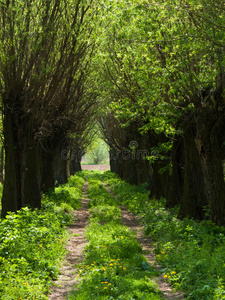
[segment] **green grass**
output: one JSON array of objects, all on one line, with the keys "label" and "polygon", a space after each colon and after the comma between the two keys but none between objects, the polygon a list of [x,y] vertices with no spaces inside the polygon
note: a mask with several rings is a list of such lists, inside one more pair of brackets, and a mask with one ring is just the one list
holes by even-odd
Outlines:
[{"label": "green grass", "polygon": [[52,201],[57,205],[64,205],[65,208],[67,204],[68,205],[70,206],[74,209],[78,209],[80,207],[82,196],[82,189],[84,182],[85,184],[85,180],[83,177],[76,175],[69,177],[68,183],[55,188],[55,190],[54,191],[50,190],[44,195],[43,196],[43,202],[47,199]]},{"label": "green grass", "polygon": [[102,185],[101,181],[102,173],[93,173],[89,180],[89,186],[88,195],[91,199],[90,204],[90,223],[87,228],[86,233],[88,244],[85,250],[85,260],[79,267],[79,275],[82,279],[77,291],[72,292],[68,298],[69,300],[78,299],[82,300],[91,299],[125,299],[145,299],[157,300],[162,299],[161,292],[157,290],[156,284],[150,279],[157,275],[152,267],[148,265],[145,258],[142,254],[142,250],[133,233],[125,226],[121,225],[121,212],[118,206],[118,202],[107,191]]},{"label": "green grass", "polygon": [[9,300],[35,299],[39,300],[48,299],[49,287],[52,281],[58,277],[60,264],[65,255],[65,245],[67,237],[67,232],[66,227],[73,222],[73,209],[80,207],[81,191],[84,179],[77,177],[72,177],[66,185],[57,188],[55,193],[51,191],[46,195],[43,196],[42,209],[33,211],[26,207],[15,213],[11,213],[7,215],[6,219],[1,220],[0,225],[0,299]]},{"label": "green grass", "polygon": [[[188,219],[180,220],[176,218],[177,208],[170,211],[165,209],[165,199],[151,199],[145,185],[137,187],[122,181],[114,174],[108,171],[104,173],[83,171],[72,177],[67,184],[56,188],[55,192],[49,191],[43,198],[42,209],[33,211],[27,208],[21,209],[17,214],[12,213],[0,222],[0,299],[13,300],[48,299],[49,284],[59,275],[59,268],[65,253],[65,244],[67,237],[66,226],[73,221],[73,209],[77,209],[80,205],[82,195],[81,191],[85,180],[89,180],[88,197],[92,198],[89,204],[90,216],[90,222],[86,231],[88,245],[85,251],[85,260],[79,267],[79,275],[82,280],[77,290],[68,296],[69,300],[104,299],[145,299],[158,300],[162,297],[156,286],[150,279],[156,275],[153,269],[146,261],[134,234],[126,227],[121,224],[121,212],[119,208],[120,203],[124,204],[133,212],[142,216],[145,233],[150,236],[154,244],[157,262],[161,265],[161,272],[174,287],[185,292],[188,300],[225,300],[225,227],[219,227],[207,220],[200,222]],[[117,197],[118,201],[102,186],[103,179]]]},{"label": "green grass", "polygon": [[225,228],[217,226],[210,221],[197,222],[189,219],[179,220],[176,217],[178,208],[169,211],[165,209],[165,199],[153,199],[149,198],[149,193],[145,190],[145,186],[138,187],[132,186],[121,180],[115,175],[107,171],[102,176],[112,190],[116,195],[120,202],[127,206],[132,212],[140,214],[143,218],[143,223],[145,227],[145,233],[152,238],[155,247],[155,251],[157,262],[162,266],[161,271],[164,275],[166,280],[170,282],[176,289],[179,289],[186,293],[187,299],[196,300],[221,300],[225,299],[225,258],[224,254],[225,248]]}]

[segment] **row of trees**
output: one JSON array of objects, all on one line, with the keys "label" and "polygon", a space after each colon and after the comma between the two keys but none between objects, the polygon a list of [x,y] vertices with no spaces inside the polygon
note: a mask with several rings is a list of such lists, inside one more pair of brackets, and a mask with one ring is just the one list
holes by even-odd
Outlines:
[{"label": "row of trees", "polygon": [[7,0],[0,2],[0,88],[3,112],[3,128],[5,148],[5,176],[2,203],[2,215],[5,216],[8,211],[16,211],[26,205],[39,209],[41,205],[41,193],[54,185],[55,180],[62,184],[67,178],[66,159],[62,159],[62,151],[71,147],[71,153],[75,153],[75,149],[81,151],[85,143],[83,133],[88,131],[91,122],[96,101],[96,95],[90,88],[88,76],[94,45],[92,38],[98,9],[94,0],[83,1],[79,0],[42,0],[34,1],[30,0],[20,1]]},{"label": "row of trees", "polygon": [[[190,0],[146,1],[136,1],[120,2],[116,1],[107,7],[106,14],[107,31],[103,31],[101,45],[98,50],[101,57],[97,74],[102,97],[108,104],[108,109],[104,111],[100,122],[101,126],[112,152],[117,152],[117,159],[112,160],[112,169],[123,177],[133,183],[140,183],[148,178],[152,194],[158,196],[166,196],[168,207],[181,203],[180,217],[191,217],[202,220],[206,206],[210,209],[210,217],[216,224],[225,225],[225,190],[223,164],[224,160],[225,124],[225,106],[224,89],[225,85],[224,64],[224,36],[225,21],[224,8],[224,1],[199,0],[195,1]],[[148,164],[131,154],[138,150],[147,150],[150,161],[155,163]],[[121,149],[130,150],[130,159],[121,159]],[[138,146],[135,150],[131,141],[136,141]],[[157,173],[162,167],[165,172],[161,174]]]},{"label": "row of trees", "polygon": [[225,191],[223,165],[224,159],[224,141],[225,110],[224,91],[225,84],[224,65],[224,30],[225,26],[224,1],[218,0],[170,0],[108,1],[86,0],[61,0],[15,1],[7,0],[0,3],[0,88],[3,111],[3,130],[6,155],[5,162],[5,178],[2,202],[3,217],[8,211],[15,211],[25,205],[40,207],[41,192],[53,186],[56,179],[60,184],[66,181],[69,166],[67,158],[72,161],[70,168],[72,173],[80,169],[80,158],[91,137],[89,132],[93,119],[97,118],[103,135],[110,148],[111,169],[132,184],[138,184],[148,181],[152,195],[166,197],[168,207],[181,203],[180,217],[204,218],[204,207],[209,206],[211,219],[219,225],[225,225]]}]

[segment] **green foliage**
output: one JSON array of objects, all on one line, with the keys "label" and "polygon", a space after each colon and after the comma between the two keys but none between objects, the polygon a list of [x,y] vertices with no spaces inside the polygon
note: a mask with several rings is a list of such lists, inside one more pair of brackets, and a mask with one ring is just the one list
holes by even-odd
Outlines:
[{"label": "green foliage", "polygon": [[143,132],[153,130],[157,133],[163,132],[170,137],[182,133],[182,114],[187,110],[197,111],[196,108],[212,105],[207,102],[206,98],[200,96],[201,92],[208,88],[211,92],[223,82],[217,79],[223,78],[225,64],[224,53],[224,26],[225,22],[223,1],[199,0],[195,1],[189,0],[184,2],[176,0],[152,2],[154,1],[106,1],[103,6],[102,23],[107,29],[99,32],[97,53],[95,59],[96,71],[95,75],[103,102],[109,104],[103,110],[114,114],[119,121],[121,126],[128,126],[133,121],[138,121]]},{"label": "green foliage", "polygon": [[116,194],[118,200],[130,209],[133,213],[137,213],[143,210],[142,209],[142,208],[147,206],[149,202],[149,194],[146,190],[146,184],[144,184],[140,186],[133,186],[123,181],[117,176],[107,171],[107,172],[104,173],[103,178],[105,180],[106,184],[110,186],[111,190]]},{"label": "green foliage", "polygon": [[87,152],[84,157],[84,159],[85,163],[90,164],[99,164],[105,162],[103,163],[108,163],[109,157],[109,150],[107,145],[102,139],[98,138],[95,140],[94,140],[92,144],[88,147]]},{"label": "green foliage", "polygon": [[[127,206],[133,211],[141,214],[145,228],[145,233],[151,237],[155,244],[155,250],[156,260],[162,267],[161,271],[164,275],[165,279],[169,281],[175,288],[184,291],[187,295],[187,299],[198,300],[214,300],[225,299],[225,260],[224,256],[225,238],[225,228],[217,226],[210,221],[197,222],[190,219],[179,220],[176,218],[177,208],[170,211],[165,209],[165,199],[158,200],[154,199],[149,199],[149,201],[137,201],[140,196],[140,187],[130,186],[113,175],[107,175],[109,178],[108,183],[113,191],[121,202]],[[143,189],[142,192],[147,198],[148,192]]]},{"label": "green foliage", "polygon": [[106,204],[102,205],[98,205],[95,207],[93,207],[89,210],[92,217],[93,218],[99,219],[100,222],[107,222],[112,221],[116,222],[120,221],[121,217],[121,212],[119,208],[119,207]]},{"label": "green foliage", "polygon": [[[78,290],[74,292],[67,298],[71,300],[76,299],[85,300],[100,299],[104,300],[113,299],[145,299],[157,300],[162,299],[161,292],[156,289],[156,284],[150,279],[156,274],[152,267],[148,265],[145,258],[141,253],[141,248],[134,233],[120,223],[119,220],[121,213],[116,200],[106,190],[99,179],[105,177],[98,173],[92,175],[89,180],[89,196],[94,203],[91,207],[90,212],[91,214],[90,223],[86,231],[86,235],[88,240],[88,244],[85,250],[85,261],[79,267],[79,275],[82,280],[78,287]],[[111,177],[108,171],[106,177]],[[106,211],[106,216],[103,215]],[[109,198],[111,199],[109,204]]]},{"label": "green foliage", "polygon": [[77,209],[80,205],[82,197],[82,188],[85,181],[83,178],[77,175],[75,175],[70,177],[67,184],[56,187],[54,192],[50,189],[44,196],[43,194],[43,199],[51,199],[56,205],[67,204],[73,208],[73,209]]},{"label": "green foliage", "polygon": [[88,179],[90,172],[91,171],[85,170],[77,172],[76,171],[76,175],[80,178],[81,178],[85,181]]},{"label": "green foliage", "polygon": [[102,182],[98,179],[90,177],[88,183],[90,186],[90,188],[88,190],[88,197],[91,199],[88,204],[89,206],[90,207],[104,205],[118,206],[119,204],[120,203],[116,203],[113,196],[109,194],[107,190],[103,187]]},{"label": "green foliage", "polygon": [[[43,200],[42,209],[33,211],[26,207],[21,209],[16,213],[10,213],[0,223],[0,298],[8,300],[28,299],[47,300],[47,296],[51,282],[58,277],[60,264],[65,254],[65,244],[67,236],[66,226],[72,223],[74,218],[73,208],[79,208],[81,195],[80,192],[84,180],[76,176],[70,179],[67,186],[58,187],[55,193],[51,192],[43,196]],[[72,184],[80,188],[72,188]]]},{"label": "green foliage", "polygon": [[1,221],[0,226],[0,238],[1,242],[0,251],[0,273],[1,283],[0,294],[3,299],[8,299],[12,300],[21,298],[22,299],[47,299],[46,295],[51,279],[56,279],[59,272],[59,263],[65,253],[64,246],[66,235],[64,227],[68,222],[67,215],[62,208],[58,208],[52,203],[47,202],[45,210],[39,211],[32,211],[27,208],[21,209],[17,214],[13,213],[7,215],[6,219]]}]

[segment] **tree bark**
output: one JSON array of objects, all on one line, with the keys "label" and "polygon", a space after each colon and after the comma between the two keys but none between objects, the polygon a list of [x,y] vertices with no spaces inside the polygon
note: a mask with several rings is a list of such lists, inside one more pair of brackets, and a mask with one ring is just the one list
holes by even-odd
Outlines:
[{"label": "tree bark", "polygon": [[170,176],[169,177],[168,192],[166,198],[166,205],[169,209],[181,203],[181,199],[183,191],[184,177],[184,143],[183,139],[180,135],[178,138],[177,136],[173,142],[172,153],[171,152],[172,167],[172,171]]},{"label": "tree bark", "polygon": [[22,154],[22,166],[21,175],[22,179],[21,190],[21,197],[22,201],[21,205],[22,207],[26,206],[30,206],[32,209],[36,208],[40,209],[41,207],[41,197],[40,186],[38,180],[38,165],[37,165],[39,162],[37,152],[37,148],[33,141],[29,141],[29,136],[24,137],[25,139],[24,146]]},{"label": "tree bark", "polygon": [[57,184],[64,184],[67,182],[68,176],[68,164],[69,156],[67,157],[62,153],[65,153],[67,151],[68,147],[63,146],[60,142],[55,148],[53,154],[53,166],[54,182],[57,182]]},{"label": "tree bark", "polygon": [[15,212],[25,206],[30,206],[32,209],[41,207],[41,197],[40,188],[38,181],[37,155],[36,148],[29,126],[24,118],[22,118],[19,112],[14,112],[5,105],[4,120],[4,134],[6,154],[5,165],[5,180],[3,189],[2,204],[2,216],[5,217],[7,212],[11,211]]},{"label": "tree bark", "polygon": [[222,143],[225,137],[224,133],[225,123],[225,117],[223,113],[217,113],[205,108],[198,112],[196,116],[197,132],[195,141],[199,155],[204,177],[205,190],[205,194],[207,202],[210,206],[210,210],[211,218],[213,222],[220,226],[225,225],[225,187],[224,178],[223,163],[224,155],[223,150]]},{"label": "tree bark", "polygon": [[3,120],[4,130],[4,140],[6,153],[5,158],[5,179],[3,188],[2,203],[2,215],[4,218],[9,211],[16,212],[20,208],[20,204],[18,200],[19,195],[18,186],[19,188],[18,175],[19,169],[18,171],[17,156],[17,142],[15,136],[15,130],[14,117],[9,108],[5,106],[4,122]]},{"label": "tree bark", "polygon": [[4,181],[4,146],[1,147],[0,158],[0,182],[3,183]]},{"label": "tree bark", "polygon": [[184,155],[185,159],[184,174],[184,181],[183,192],[181,200],[181,205],[179,213],[179,217],[182,218],[187,217],[196,219],[201,220],[204,218],[204,207],[208,204],[205,193],[205,187],[203,175],[203,170],[201,164],[199,155],[196,146],[195,142],[196,132],[196,124],[194,119],[192,115],[188,116],[190,117],[186,117],[187,120],[184,124],[184,135],[183,133],[184,141]]},{"label": "tree bark", "polygon": [[158,199],[162,198],[161,197],[165,198],[167,194],[168,182],[168,178],[169,174],[168,171],[166,171],[162,173],[160,173],[160,170],[168,165],[168,161],[166,160],[162,161],[155,161],[152,165],[152,172],[150,186],[150,193],[151,197],[153,196]]},{"label": "tree bark", "polygon": [[81,161],[82,157],[81,153],[82,153],[80,149],[80,151],[76,150],[72,150],[74,151],[70,152],[70,175],[74,175],[75,173],[80,171],[82,170],[81,165]]},{"label": "tree bark", "polygon": [[46,150],[42,148],[40,149],[41,153],[41,160],[42,160],[40,164],[41,164],[41,191],[44,193],[48,191],[50,189],[54,190],[54,186],[55,186],[53,170],[52,161],[52,155]]},{"label": "tree bark", "polygon": [[[169,163],[169,159],[166,159],[167,153],[162,153],[160,154],[165,155],[165,160],[156,160],[155,162],[151,164],[151,172],[149,178],[149,185],[151,198],[153,196],[159,199],[159,198],[163,197],[165,198],[167,194],[168,187],[169,171],[167,170],[162,173],[161,174],[160,169],[165,168],[167,167]],[[149,149],[153,147],[157,147],[159,143],[162,144],[168,142],[168,138],[162,133],[163,134],[157,134],[153,131],[149,131]],[[153,153],[149,153],[149,155],[155,154]],[[157,148],[156,151],[157,153]]]}]

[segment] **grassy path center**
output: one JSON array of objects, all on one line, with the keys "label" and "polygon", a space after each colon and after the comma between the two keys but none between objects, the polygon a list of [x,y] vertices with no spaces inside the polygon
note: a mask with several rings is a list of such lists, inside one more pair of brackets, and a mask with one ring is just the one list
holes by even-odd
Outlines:
[{"label": "grassy path center", "polygon": [[[70,294],[68,299],[73,300],[107,300],[116,299],[120,300],[135,299],[155,300],[168,299],[183,299],[181,298],[175,298],[175,294],[170,298],[165,298],[166,294],[161,291],[158,287],[155,279],[158,274],[148,261],[144,254],[148,255],[149,251],[141,249],[148,244],[140,232],[142,228],[135,216],[128,212],[126,208],[119,205],[119,203],[109,190],[105,188],[98,174],[92,174],[89,178],[88,183],[89,187],[87,193],[90,200],[88,205],[89,209],[90,217],[85,233],[88,243],[85,249],[85,258],[79,267],[79,275],[82,280],[74,292]],[[142,239],[142,245],[137,241],[137,231],[138,233],[138,240]]]}]

